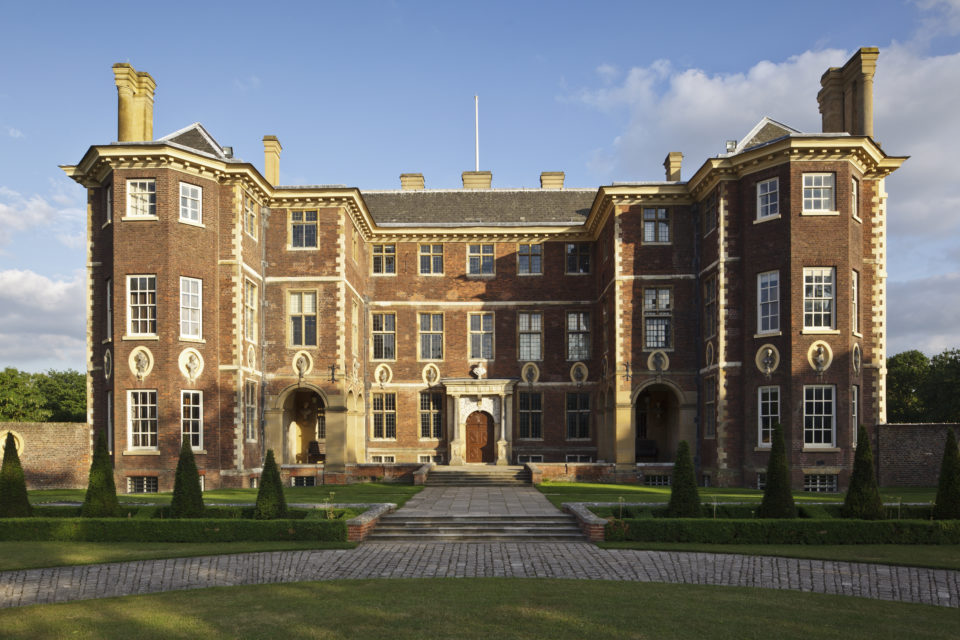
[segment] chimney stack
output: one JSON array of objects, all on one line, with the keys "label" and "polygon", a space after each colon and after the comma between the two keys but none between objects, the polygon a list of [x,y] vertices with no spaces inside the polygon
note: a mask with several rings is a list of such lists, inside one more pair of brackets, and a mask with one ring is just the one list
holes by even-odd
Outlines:
[{"label": "chimney stack", "polygon": [[847,132],[852,135],[860,135],[873,136],[873,81],[879,50],[875,48],[861,48],[848,60],[842,68],[829,68],[820,79],[822,87],[817,96],[819,108],[822,116],[822,132],[827,133]]},{"label": "chimney stack", "polygon": [[663,165],[665,168],[665,177],[666,181],[677,182],[681,181],[681,167],[683,155],[681,152],[669,152],[664,161]]},{"label": "chimney stack", "polygon": [[118,142],[137,141],[149,141],[153,139],[153,108],[156,83],[148,72],[137,72],[129,63],[115,63],[113,67],[118,94]]},{"label": "chimney stack", "polygon": [[466,171],[462,172],[463,189],[490,189],[492,182],[492,173],[489,171]]},{"label": "chimney stack", "polygon": [[264,152],[265,156],[264,177],[270,184],[275,186],[279,184],[279,160],[282,149],[281,145],[276,136],[267,135],[263,137]]},{"label": "chimney stack", "polygon": [[561,171],[556,172],[542,172],[540,176],[540,183],[541,189],[563,189],[565,174]]},{"label": "chimney stack", "polygon": [[400,175],[401,186],[401,190],[424,190],[425,186],[424,177],[422,173],[404,173]]}]

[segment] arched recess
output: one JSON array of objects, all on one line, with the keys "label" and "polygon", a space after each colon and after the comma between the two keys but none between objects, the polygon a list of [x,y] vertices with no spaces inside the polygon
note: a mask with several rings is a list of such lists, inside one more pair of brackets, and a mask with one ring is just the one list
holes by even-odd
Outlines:
[{"label": "arched recess", "polygon": [[635,453],[637,462],[674,462],[678,445],[681,440],[686,440],[694,448],[696,432],[694,423],[695,407],[685,402],[686,396],[676,384],[666,380],[651,380],[645,382],[634,391],[632,418],[634,422],[636,441]]},{"label": "arched recess", "polygon": [[309,384],[287,387],[278,397],[278,403],[282,409],[283,452],[282,464],[308,464],[322,462],[326,455],[326,411],[328,404],[326,396],[321,389]]}]

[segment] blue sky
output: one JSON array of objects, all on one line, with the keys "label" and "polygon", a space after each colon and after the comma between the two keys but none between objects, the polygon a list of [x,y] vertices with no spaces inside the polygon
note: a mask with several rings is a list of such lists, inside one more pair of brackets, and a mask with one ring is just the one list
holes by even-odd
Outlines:
[{"label": "blue sky", "polygon": [[461,171],[473,168],[473,95],[480,95],[480,164],[493,173],[493,187],[533,187],[544,170],[564,170],[568,186],[593,187],[615,181],[661,179],[666,152],[684,152],[684,178],[767,115],[804,131],[819,131],[816,97],[821,73],[862,45],[882,48],[876,80],[875,133],[888,153],[913,157],[889,182],[889,353],[917,347],[931,354],[960,343],[960,174],[948,148],[960,135],[960,0],[858,3],[813,1],[801,3],[741,2],[685,3],[681,14],[668,3],[497,2],[125,3],[14,3],[3,8],[0,77],[0,365],[27,369],[84,368],[84,190],[64,177],[56,165],[76,163],[91,144],[108,143],[116,138],[116,92],[110,66],[127,61],[157,80],[154,131],[156,138],[199,120],[239,157],[262,166],[262,135],[277,135],[284,147],[280,167],[282,184],[345,184],[363,189],[397,188],[402,171],[424,172],[427,188],[459,187]]}]

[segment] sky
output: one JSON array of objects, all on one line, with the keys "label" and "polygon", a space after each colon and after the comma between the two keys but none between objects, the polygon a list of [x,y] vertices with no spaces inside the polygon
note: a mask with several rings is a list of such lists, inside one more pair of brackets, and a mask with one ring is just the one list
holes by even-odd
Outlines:
[{"label": "sky", "polygon": [[821,74],[865,45],[881,48],[875,82],[875,136],[888,154],[912,156],[888,181],[888,354],[917,348],[931,355],[960,345],[960,164],[948,155],[960,132],[960,0],[876,0],[867,5],[851,2],[685,2],[593,2],[271,2],[71,3],[39,1],[0,6],[0,316],[0,365],[28,370],[85,369],[85,190],[67,178],[57,165],[76,164],[91,145],[115,141],[117,100],[111,64],[125,61],[157,80],[153,135],[158,138],[199,120],[219,142],[263,170],[262,136],[276,134],[282,145],[280,184],[342,184],[363,189],[398,189],[401,172],[423,172],[427,188],[459,188],[461,171],[474,169],[474,95],[479,95],[480,169],[492,171],[494,188],[537,187],[540,171],[565,171],[567,186],[595,188],[615,181],[662,180],[664,156],[671,151],[684,152],[684,179],[766,115],[802,131],[821,130],[816,98]]}]

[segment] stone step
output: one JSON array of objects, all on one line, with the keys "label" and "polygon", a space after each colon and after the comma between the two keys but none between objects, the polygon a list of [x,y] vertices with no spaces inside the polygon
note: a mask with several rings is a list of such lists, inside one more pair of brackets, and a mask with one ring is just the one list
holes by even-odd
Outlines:
[{"label": "stone step", "polygon": [[521,516],[469,514],[442,516],[410,516],[397,512],[383,517],[368,538],[370,542],[482,542],[511,541],[516,542],[581,541],[585,539],[574,517],[569,514],[546,515],[542,516],[530,515]]},{"label": "stone step", "polygon": [[487,516],[483,515],[441,516],[404,516],[396,514],[389,514],[380,519],[380,526],[388,524],[392,525],[403,524],[411,526],[437,525],[442,526],[473,526],[489,524],[493,524],[505,526],[512,525],[528,526],[533,525],[566,525],[577,526],[576,519],[571,516],[563,514],[552,516]]},{"label": "stone step", "polygon": [[487,534],[465,531],[430,535],[412,535],[408,533],[386,534],[373,533],[368,536],[367,541],[373,543],[410,542],[425,543],[448,542],[505,542],[528,543],[563,542],[584,542],[585,538],[580,532],[565,534],[539,534],[533,535],[526,533],[492,533]]}]

